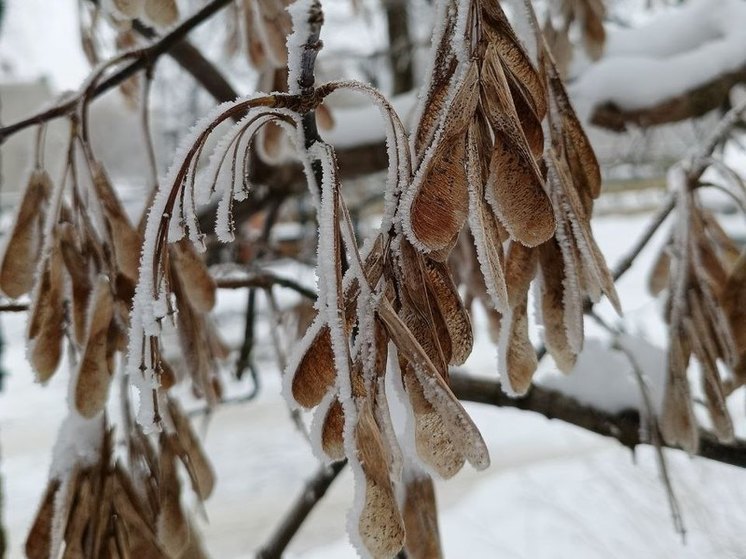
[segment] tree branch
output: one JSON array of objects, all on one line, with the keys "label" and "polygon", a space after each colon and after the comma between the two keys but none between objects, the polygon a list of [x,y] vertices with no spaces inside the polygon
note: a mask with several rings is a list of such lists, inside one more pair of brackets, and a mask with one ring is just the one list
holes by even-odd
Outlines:
[{"label": "tree branch", "polygon": [[330,486],[347,464],[347,460],[334,463],[329,466],[322,466],[314,476],[305,485],[296,501],[278,528],[268,541],[256,554],[256,559],[279,559],[305,520],[316,505],[324,496]]},{"label": "tree branch", "polygon": [[[236,99],[239,95],[219,70],[189,41],[185,39],[173,45],[168,54],[187,72],[219,103]],[[137,20],[133,24],[133,28],[144,37],[150,40],[155,40],[159,37],[154,30]]]},{"label": "tree branch", "polygon": [[[128,78],[151,65],[155,60],[181,43],[185,36],[220,10],[232,2],[232,0],[213,0],[160,39],[142,50],[141,54],[132,62],[126,66],[98,84],[93,90],[91,98],[97,97],[115,87]],[[4,127],[0,129],[0,145],[13,134],[31,126],[37,125],[68,114],[76,108],[80,93],[77,96],[30,117]]]},{"label": "tree branch", "polygon": [[[561,392],[534,385],[523,398],[511,398],[505,394],[497,381],[479,378],[462,373],[453,373],[450,377],[451,388],[458,399],[502,407],[510,407],[541,414],[549,419],[558,419],[606,437],[615,439],[632,450],[639,445],[648,443],[640,438],[640,415],[638,411],[630,409],[615,414],[603,411],[581,403]],[[740,467],[746,467],[746,441],[738,441],[729,445],[718,442],[714,436],[706,431],[700,429],[700,447],[696,455],[705,458]]]},{"label": "tree branch", "polygon": [[659,103],[651,106],[633,110],[626,110],[610,102],[597,106],[590,117],[590,123],[617,132],[625,132],[630,124],[644,128],[671,123],[702,116],[711,111],[723,106],[728,100],[730,90],[737,84],[746,82],[746,66],[735,71],[721,75],[714,80]]},{"label": "tree branch", "polygon": [[289,278],[279,276],[266,270],[260,272],[249,274],[248,276],[236,279],[218,279],[216,283],[218,288],[223,289],[231,289],[254,288],[266,289],[274,286],[278,286],[290,289],[311,300],[316,300],[318,296],[316,292]]}]

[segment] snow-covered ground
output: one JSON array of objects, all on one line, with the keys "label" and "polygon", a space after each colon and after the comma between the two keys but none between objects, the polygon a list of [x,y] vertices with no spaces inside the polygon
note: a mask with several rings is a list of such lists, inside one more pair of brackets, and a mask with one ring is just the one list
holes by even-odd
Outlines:
[{"label": "snow-covered ground", "polygon": [[[481,474],[467,468],[450,481],[438,483],[442,535],[447,557],[584,558],[737,558],[746,555],[742,534],[746,516],[746,473],[738,469],[700,459],[691,459],[679,452],[667,452],[675,490],[681,504],[687,529],[686,546],[674,531],[665,494],[651,449],[642,449],[634,456],[615,442],[527,412],[467,404],[484,435],[492,457],[492,466]],[[214,558],[247,558],[268,536],[318,465],[302,436],[294,429],[282,400],[277,372],[268,365],[262,367],[262,393],[256,401],[219,410],[206,427],[206,446],[215,463],[219,484],[206,505],[207,522],[202,523],[206,544]],[[57,426],[65,413],[66,372],[60,370],[46,388],[35,384],[25,359],[22,340],[25,318],[21,315],[5,315],[0,319],[7,342],[3,360],[10,374],[0,398],[0,439],[5,499],[3,517],[10,536],[11,558],[22,557],[21,545],[43,491]],[[351,476],[347,472],[337,480],[290,547],[290,558],[344,558],[356,556],[344,533],[344,516],[352,498]],[[618,285],[625,308],[625,325],[631,333],[643,335],[652,344],[662,343],[658,304],[645,293],[645,275],[654,251],[646,249],[639,263]],[[627,250],[650,216],[602,217],[594,223],[599,243],[612,264]],[[471,373],[496,376],[495,350],[481,330],[474,355],[466,365]],[[222,292],[220,321],[235,330],[228,335],[238,340],[234,310],[243,306],[244,293]],[[609,374],[609,362],[597,363],[596,381]],[[585,366],[583,373],[592,383],[595,371]],[[743,410],[736,410],[740,428],[744,428]],[[620,383],[608,381],[608,390],[619,390]],[[589,323],[589,335],[602,335]],[[614,317],[602,304],[601,312],[608,318]],[[562,387],[562,380],[552,377],[551,384]],[[598,350],[602,341],[588,343]],[[663,235],[657,235],[654,244],[660,244]],[[266,330],[258,333],[266,340]]]}]

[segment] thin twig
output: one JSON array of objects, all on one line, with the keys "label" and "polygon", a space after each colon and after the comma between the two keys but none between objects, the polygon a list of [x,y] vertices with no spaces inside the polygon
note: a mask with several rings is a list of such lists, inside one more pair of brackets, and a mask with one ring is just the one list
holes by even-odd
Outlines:
[{"label": "thin twig", "polygon": [[310,300],[316,300],[317,294],[315,291],[289,278],[279,276],[267,270],[264,270],[259,272],[250,274],[246,277],[235,279],[218,279],[216,282],[218,288],[223,289],[234,289],[253,288],[266,289],[275,286],[283,287],[294,291],[306,298]]},{"label": "thin twig", "polygon": [[307,482],[290,510],[280,525],[267,542],[256,554],[256,559],[279,559],[307,517],[316,505],[324,496],[330,486],[347,464],[347,460],[334,463],[329,466],[322,466],[314,476]]},{"label": "thin twig", "polygon": [[680,534],[685,543],[686,530],[679,502],[675,492],[663,450],[663,441],[660,431],[654,407],[643,372],[634,354],[619,339],[620,334],[616,333],[614,338],[613,347],[623,353],[630,364],[640,390],[644,412],[640,419],[641,427],[645,427],[650,442],[655,449],[656,461],[661,479],[665,489],[675,530]]}]

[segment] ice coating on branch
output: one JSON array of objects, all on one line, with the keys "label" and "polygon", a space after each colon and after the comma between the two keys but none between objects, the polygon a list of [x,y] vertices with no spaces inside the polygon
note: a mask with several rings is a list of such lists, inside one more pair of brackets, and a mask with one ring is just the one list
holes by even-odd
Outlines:
[{"label": "ice coating on branch", "polygon": [[311,8],[316,0],[295,0],[287,9],[291,16],[293,32],[287,37],[288,61],[288,92],[291,94],[300,94],[300,89],[299,80],[301,76],[302,64],[302,57],[305,50],[304,46],[308,39],[310,33],[310,29],[308,21],[309,12]]},{"label": "ice coating on branch", "polygon": [[[196,123],[182,140],[176,152],[173,162],[165,176],[159,183],[159,187],[149,211],[145,229],[138,280],[132,306],[126,369],[131,383],[138,391],[140,396],[137,419],[146,432],[156,431],[159,427],[155,422],[152,393],[159,385],[155,370],[158,364],[152,362],[152,352],[146,349],[145,343],[156,343],[161,328],[159,322],[166,314],[167,306],[165,287],[159,279],[159,262],[155,262],[156,250],[160,242],[167,244],[171,221],[180,219],[173,215],[173,208],[169,208],[169,198],[174,195],[177,200],[182,189],[190,184],[190,173],[194,172],[195,147],[207,138],[218,124],[230,118],[232,109],[264,96],[256,94],[219,105]],[[196,216],[191,216],[191,220],[187,221],[187,228],[191,223],[190,238],[194,238],[199,233],[194,229]],[[186,208],[182,208],[187,215],[195,209],[188,204]],[[194,192],[184,192],[184,197],[191,200]],[[163,222],[166,238],[162,238],[161,226]]]},{"label": "ice coating on branch", "polygon": [[408,138],[406,130],[401,120],[393,106],[381,93],[368,85],[355,81],[345,81],[339,85],[360,92],[369,98],[379,112],[384,124],[385,140],[388,162],[386,187],[384,191],[384,211],[380,230],[386,232],[391,225],[396,208],[397,202],[396,196],[407,182],[411,173],[411,164],[408,146]]}]

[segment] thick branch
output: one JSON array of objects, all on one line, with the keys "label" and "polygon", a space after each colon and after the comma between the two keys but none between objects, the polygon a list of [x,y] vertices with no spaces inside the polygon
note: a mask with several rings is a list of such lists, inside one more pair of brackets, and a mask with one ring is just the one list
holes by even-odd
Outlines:
[{"label": "thick branch", "polygon": [[[234,100],[239,95],[222,74],[192,43],[185,39],[175,44],[168,54],[187,72],[219,103]],[[132,27],[146,39],[154,40],[158,37],[155,31],[136,20]]]},{"label": "thick branch", "polygon": [[[637,445],[649,443],[640,438],[640,416],[638,410],[626,410],[615,414],[603,411],[581,403],[572,398],[557,391],[534,385],[525,397],[511,398],[504,393],[497,381],[482,379],[461,373],[455,373],[450,376],[451,386],[458,399],[503,407],[511,407],[540,414],[550,419],[558,419],[598,434],[615,439],[633,450]],[[708,432],[700,430],[700,445],[697,456],[741,467],[746,467],[746,442],[740,441],[727,445],[719,442]]]},{"label": "thick branch", "polygon": [[643,128],[676,122],[702,116],[713,110],[723,106],[728,99],[730,90],[737,84],[746,82],[746,66],[739,70],[721,75],[714,80],[649,107],[632,110],[626,110],[612,103],[605,103],[595,108],[589,121],[593,124],[617,132],[624,132],[630,124]]}]

